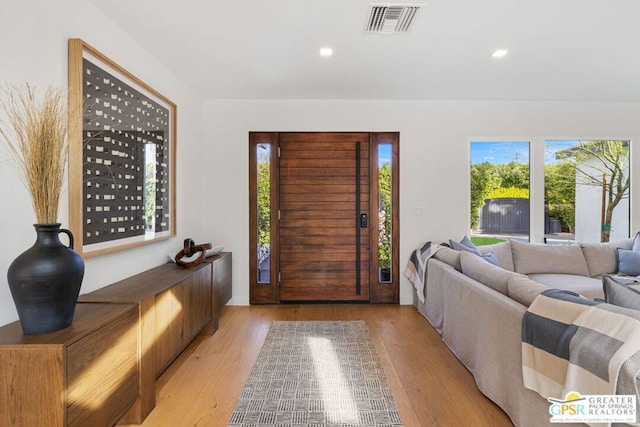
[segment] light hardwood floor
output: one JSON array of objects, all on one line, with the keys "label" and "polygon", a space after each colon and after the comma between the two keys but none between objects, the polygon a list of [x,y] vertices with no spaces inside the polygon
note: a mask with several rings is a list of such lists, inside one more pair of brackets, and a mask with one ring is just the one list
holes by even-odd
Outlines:
[{"label": "light hardwood floor", "polygon": [[402,419],[405,426],[513,426],[507,416],[495,405],[478,391],[471,375],[442,342],[440,337],[423,317],[411,306],[343,305],[285,305],[277,306],[224,307],[218,331],[212,336],[199,336],[158,380],[157,405],[141,426],[225,426],[252,366],[260,350],[271,322],[275,320],[364,320],[367,324],[382,362]]}]

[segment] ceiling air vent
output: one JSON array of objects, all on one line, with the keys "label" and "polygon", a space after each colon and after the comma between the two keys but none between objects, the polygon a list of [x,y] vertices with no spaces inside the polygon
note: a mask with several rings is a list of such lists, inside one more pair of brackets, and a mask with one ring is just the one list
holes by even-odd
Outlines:
[{"label": "ceiling air vent", "polygon": [[417,13],[422,5],[371,5],[370,13],[367,21],[366,32],[377,33],[406,33],[411,31],[411,26]]}]

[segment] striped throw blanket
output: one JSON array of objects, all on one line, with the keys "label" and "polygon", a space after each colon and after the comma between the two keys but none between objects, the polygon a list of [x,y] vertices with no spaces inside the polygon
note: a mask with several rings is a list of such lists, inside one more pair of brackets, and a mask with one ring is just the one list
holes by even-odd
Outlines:
[{"label": "striped throw blanket", "polygon": [[640,311],[628,309],[605,303],[589,300],[571,292],[554,289],[550,289],[538,295],[524,315],[522,323],[522,360],[524,387],[535,391],[545,398],[561,398],[571,391],[592,395],[636,395],[636,400],[640,395]]},{"label": "striped throw blanket", "polygon": [[428,241],[412,253],[403,274],[413,285],[416,290],[419,301],[425,303],[426,268],[427,260],[435,254],[439,249],[443,247],[439,242],[434,242]]}]

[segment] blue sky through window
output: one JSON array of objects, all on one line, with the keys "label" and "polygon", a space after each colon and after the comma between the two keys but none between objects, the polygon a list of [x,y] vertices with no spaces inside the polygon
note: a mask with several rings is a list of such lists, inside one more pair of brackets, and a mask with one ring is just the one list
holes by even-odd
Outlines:
[{"label": "blue sky through window", "polygon": [[[494,164],[504,164],[516,161],[519,163],[529,163],[529,142],[511,141],[489,142],[479,141],[475,141],[471,143],[471,163],[476,164],[486,162]],[[581,142],[577,140],[547,140],[545,143],[545,163],[555,163],[556,159],[555,156],[556,152],[570,148],[577,145]]]},{"label": "blue sky through window", "polygon": [[555,156],[556,152],[572,148],[580,144],[581,141],[575,140],[546,140],[545,143],[545,164],[552,164],[557,161]]},{"label": "blue sky through window", "polygon": [[476,164],[486,162],[494,164],[505,164],[513,162],[522,163],[529,163],[529,142],[506,142],[503,141],[499,142],[471,142],[471,163]]},{"label": "blue sky through window", "polygon": [[385,164],[386,163],[391,163],[391,150],[392,144],[379,144],[378,147],[378,165],[379,167]]}]

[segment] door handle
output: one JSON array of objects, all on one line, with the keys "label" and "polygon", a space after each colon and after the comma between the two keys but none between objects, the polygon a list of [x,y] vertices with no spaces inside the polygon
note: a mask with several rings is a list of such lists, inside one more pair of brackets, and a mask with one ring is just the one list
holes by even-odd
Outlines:
[{"label": "door handle", "polygon": [[368,217],[366,213],[364,213],[360,215],[360,227],[363,228],[367,228],[368,224]]}]

